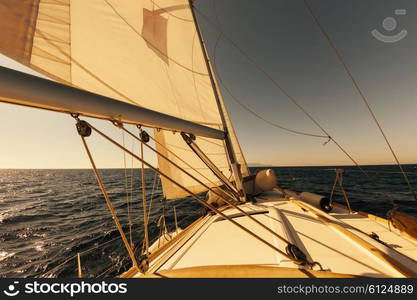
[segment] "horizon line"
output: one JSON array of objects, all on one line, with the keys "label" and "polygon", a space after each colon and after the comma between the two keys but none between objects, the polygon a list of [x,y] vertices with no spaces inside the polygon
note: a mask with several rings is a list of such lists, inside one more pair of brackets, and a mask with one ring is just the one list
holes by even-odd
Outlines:
[{"label": "horizon line", "polygon": [[[353,164],[346,164],[312,165],[267,165],[265,164],[255,165],[248,164],[248,167],[253,168],[266,167],[264,168],[271,167],[275,168],[288,167],[357,167]],[[0,167],[0,170],[92,170],[92,168],[68,168],[64,167],[58,168],[21,168],[17,167],[5,168]],[[362,164],[359,166],[397,166],[397,164],[387,163],[380,164]],[[126,169],[122,167],[108,167],[106,168],[97,168],[100,169]],[[406,164],[401,164],[402,166],[407,165],[417,165],[417,163],[404,163]],[[138,167],[132,169],[142,169]],[[147,167],[146,167],[143,169],[152,169]],[[132,168],[127,168],[130,169]]]}]

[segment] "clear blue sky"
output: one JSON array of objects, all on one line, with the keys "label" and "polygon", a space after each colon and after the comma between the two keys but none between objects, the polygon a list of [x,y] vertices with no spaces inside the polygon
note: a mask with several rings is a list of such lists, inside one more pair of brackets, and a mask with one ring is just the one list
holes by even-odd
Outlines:
[{"label": "clear blue sky", "polygon": [[[393,163],[392,157],[364,105],[301,1],[297,0],[246,1],[242,0],[216,1],[216,11],[211,0],[197,0],[197,7],[213,20],[218,19],[227,35],[231,37],[280,83],[301,104],[362,164],[380,164]],[[367,97],[400,159],[404,163],[417,163],[417,124],[416,120],[417,104],[417,2],[412,0],[387,1],[383,0],[309,0],[312,6],[342,54]],[[0,104],[0,114],[2,118],[0,161],[0,168],[77,168],[90,167],[71,118],[65,115],[4,104]],[[271,165],[343,165],[351,163],[332,143],[323,146],[324,140],[290,134],[262,122],[246,112],[224,92],[225,100],[233,119],[247,162]],[[269,120],[293,129],[321,134],[319,130],[278,90],[226,41],[222,40],[218,47],[217,58],[220,73],[230,90],[245,104]],[[123,167],[123,154],[107,143],[93,136],[92,148],[99,167]],[[218,33],[203,18],[199,18],[205,40],[211,55]],[[378,40],[370,32],[375,29],[388,37],[407,29],[407,36],[396,43],[385,43]],[[121,140],[122,134],[104,121],[92,121],[97,125]],[[0,64],[17,68],[10,60],[0,56]],[[389,24],[393,24],[391,19],[382,24],[388,16],[397,20],[396,28],[387,30]],[[395,15],[395,9],[406,9],[406,15]],[[126,143],[130,148],[133,142],[126,137]]]}]

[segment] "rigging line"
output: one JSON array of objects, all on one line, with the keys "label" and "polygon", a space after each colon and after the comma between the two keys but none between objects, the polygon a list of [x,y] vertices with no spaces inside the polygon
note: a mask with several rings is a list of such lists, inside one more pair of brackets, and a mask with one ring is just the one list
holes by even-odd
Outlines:
[{"label": "rigging line", "polygon": [[86,151],[91,164],[98,183],[106,203],[111,213],[114,222],[123,240],[126,249],[128,253],[134,267],[139,269],[136,259],[135,255],[131,246],[126,238],[125,234],[114,209],[104,185],[103,181],[93,159],[92,155],[90,151],[87,143],[84,136],[81,136],[82,142]]},{"label": "rigging line", "polygon": [[[149,239],[148,226],[147,228],[148,221],[146,197],[146,188],[145,175],[144,162],[143,164],[144,158],[144,146],[143,148],[144,143],[142,139],[140,141],[140,146],[142,162],[141,167],[141,186],[142,190],[143,210],[143,216],[145,243],[145,254],[148,255],[149,253]],[[142,131],[141,127],[140,129],[139,127],[139,134],[141,135]]]},{"label": "rigging line", "polygon": [[[126,154],[127,153],[123,152],[124,171],[125,179],[125,188],[126,194],[127,210],[128,220],[129,232],[129,236],[130,244],[133,249],[134,246],[132,245],[134,245],[132,241],[132,224],[130,212],[131,208],[128,186],[128,179],[126,163]],[[122,143],[125,148],[125,136],[123,131],[122,133]]]},{"label": "rigging line", "polygon": [[300,105],[278,82],[264,69],[252,58],[250,57],[248,53],[241,48],[229,37],[225,34],[221,27],[217,25],[208,17],[198,9],[194,5],[194,10],[199,13],[202,17],[221,33],[222,37],[226,40],[232,45],[250,62],[255,66],[255,68],[271,81],[293,104],[297,106],[299,110],[300,110],[320,129],[325,133],[327,138],[330,138],[330,135],[324,129],[317,120]]},{"label": "rigging line", "polygon": [[352,214],[352,212],[349,199],[347,194],[343,186],[343,169],[336,169],[336,180],[338,181],[339,187],[341,191],[342,192],[346,203],[350,214]]},{"label": "rigging line", "polygon": [[[226,133],[224,141],[225,148],[225,152],[227,157],[227,161],[230,167],[231,172],[235,180],[235,185],[239,195],[239,199],[244,203],[246,196],[245,191],[243,185],[243,177],[241,168],[239,166],[238,158],[234,148],[232,139],[231,135],[233,135],[233,126],[229,126],[227,121],[229,118],[221,96],[221,92],[218,87],[218,83],[217,83],[213,73],[214,71],[210,63],[210,59],[199,26],[196,15],[193,9],[193,0],[188,0],[189,5],[191,9],[191,13],[194,21],[196,31],[198,35],[201,49],[203,54],[205,64],[208,72],[211,85],[214,97],[216,101],[217,107],[218,112],[220,116],[221,124]],[[231,130],[231,132],[227,131]]]},{"label": "rigging line", "polygon": [[223,78],[220,74],[217,62],[217,50],[220,43],[221,39],[224,34],[218,15],[216,5],[216,1],[212,0],[213,8],[215,12],[215,16],[217,25],[219,29],[219,34],[216,41],[213,51],[213,61],[216,72],[217,77],[220,83],[232,99],[244,109],[257,118],[274,127],[280,129],[296,134],[301,135],[314,137],[321,138],[329,138],[328,136],[313,134],[299,131],[290,129],[273,122],[266,119],[243,103],[235,96],[224,82]]},{"label": "rigging line", "polygon": [[[337,142],[331,137],[330,136],[330,140],[347,156],[355,165],[360,171],[362,173],[363,173],[374,186],[378,187],[378,185],[373,179],[349,153]],[[385,195],[389,200],[393,207],[394,208],[396,208],[398,206],[395,202],[392,196],[381,189],[383,195]]]},{"label": "rigging line", "polygon": [[[181,134],[183,138],[186,143],[195,154],[208,168],[213,174],[215,176],[222,182],[224,187],[227,189],[233,194],[235,198],[239,199],[239,194],[237,190],[232,181],[229,181],[228,179],[223,173],[207,156],[198,146],[198,145],[193,142],[192,138],[184,133],[181,133]],[[224,197],[219,196],[223,199]]]},{"label": "rigging line", "polygon": [[[154,167],[143,159],[136,155],[108,136],[87,122],[83,121],[93,130],[110,142],[134,157],[145,165],[177,186],[189,194],[193,198],[209,209],[235,225],[274,250],[293,261],[293,262],[297,264],[298,260],[292,257],[288,254],[282,251],[247,228],[238,223],[232,219],[228,216],[224,214],[218,209],[212,205],[205,201],[175,180],[171,178],[160,170]],[[271,233],[276,237],[287,244],[289,246],[295,246],[278,234],[273,230],[259,221],[242,209],[232,202],[227,199],[223,198],[224,201],[256,223]],[[196,178],[191,175],[192,174],[187,173],[187,175],[207,188],[204,184]],[[131,134],[130,132],[123,127],[120,128]],[[307,262],[307,266],[312,266],[311,263]],[[178,166],[175,163],[171,162],[174,166]],[[222,197],[215,191],[212,192]]]},{"label": "rigging line", "polygon": [[[144,143],[145,146],[152,151],[158,155],[158,157],[161,157],[183,172],[184,173],[198,183],[209,190],[211,190],[217,195],[221,197],[223,196],[219,194],[212,190],[212,188],[198,179],[183,168],[182,168],[177,164],[166,156],[146,143]],[[136,136],[128,130],[122,126],[118,127],[130,135],[130,136],[139,141],[141,141],[141,139]],[[232,198],[234,197],[232,193],[231,195],[228,191],[224,190],[225,193]],[[214,187],[215,186],[219,185],[217,183],[213,183]]]},{"label": "rigging line", "polygon": [[178,159],[187,166],[195,172],[201,176],[211,184],[214,185],[218,185],[215,183],[199,171],[194,167],[192,166],[187,162],[172,151],[167,147],[161,143],[151,136],[150,137],[149,135],[150,139],[163,148],[169,153],[173,155],[174,157]]},{"label": "rigging line", "polygon": [[337,175],[336,175],[332,189],[330,194],[329,201],[330,205],[332,205],[333,201],[333,197],[335,190],[338,178],[337,179]]},{"label": "rigging line", "polygon": [[[134,186],[134,161],[132,156],[131,158],[131,164],[130,181],[130,204],[131,202],[130,210],[130,214],[131,216],[133,212],[134,196],[133,198]],[[134,152],[134,141],[132,138],[132,152]],[[134,246],[133,243],[132,245]]]},{"label": "rigging line", "polygon": [[157,181],[158,181],[159,184],[158,178],[160,177],[158,177],[156,172],[154,172],[154,177],[153,184],[150,197],[150,204],[148,210],[148,217],[147,221],[146,226],[148,226],[150,218],[149,216],[150,216],[152,206],[154,195],[154,193]]},{"label": "rigging line", "polygon": [[220,72],[218,71],[216,54],[218,42],[221,38],[221,34],[220,34],[217,40],[214,50],[214,55],[213,53],[214,59],[213,59],[215,70],[216,68],[217,77],[219,81],[222,86],[232,99],[244,109],[257,118],[274,127],[295,134],[307,136],[321,138],[329,138],[329,136],[325,135],[310,134],[310,133],[303,132],[290,129],[273,122],[266,119],[256,112],[240,101],[231,91],[226,85],[220,75]]},{"label": "rigging line", "polygon": [[[227,220],[239,228],[266,245],[292,261],[295,261],[292,257],[253,232],[249,229],[242,225],[223,213],[218,209],[212,205],[208,203],[194,193],[186,187],[183,186],[174,179],[169,176],[160,170],[133,153],[114,140],[87,122],[83,121],[93,130],[105,139],[111,143],[125,151],[129,154],[141,162],[149,168],[156,172],[178,187],[183,190],[187,193],[194,199],[203,205],[223,218]],[[278,234],[271,229],[267,227],[274,235]],[[247,215],[251,218],[255,220],[255,222],[260,222],[255,219],[249,215]],[[241,210],[239,207],[235,206],[233,207]],[[247,213],[242,210],[244,214],[248,214]],[[285,240],[285,239],[281,237],[279,238]],[[225,202],[228,201],[224,198]],[[85,144],[85,140],[83,139],[83,140]]]},{"label": "rigging line", "polygon": [[318,17],[311,6],[309,4],[307,0],[303,0],[306,7],[316,24],[334,52],[341,65],[345,71],[352,82],[354,87],[358,93],[360,97],[366,106],[373,119],[384,139],[398,166],[409,188],[411,193],[417,202],[417,196],[410,182],[408,177],[404,171],[402,166],[393,148],[374,113],[365,95],[354,77],[347,64],[343,58],[340,52],[331,38],[319,20]]},{"label": "rigging line", "polygon": [[[253,59],[229,37],[222,30],[218,25],[214,24],[214,22],[202,12],[193,5],[195,11],[201,15],[204,19],[216,29],[222,33],[222,37],[226,40],[232,45],[250,62],[268,79],[280,90],[285,94],[290,101],[294,104],[329,138],[329,141],[332,141],[361,171],[375,186],[378,186],[374,180],[370,177],[356,161],[320,124],[320,123],[311,116],[292,96],[287,93],[278,82]],[[383,192],[391,201],[392,205],[395,207],[397,206],[391,196],[385,192]]]}]

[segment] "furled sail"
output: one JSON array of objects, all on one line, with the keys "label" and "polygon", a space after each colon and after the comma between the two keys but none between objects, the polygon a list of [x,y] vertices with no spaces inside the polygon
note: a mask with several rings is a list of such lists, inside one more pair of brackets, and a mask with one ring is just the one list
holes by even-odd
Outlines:
[{"label": "furled sail", "polygon": [[[62,83],[126,102],[217,129],[223,129],[221,120],[190,8],[187,0],[87,0],[1,0],[0,5],[0,52]],[[158,149],[180,165],[194,172],[197,177],[210,185],[219,185],[218,181],[205,166],[190,151],[180,135],[165,131],[155,132]],[[222,141],[205,138],[197,138],[198,145],[229,178],[229,166]],[[162,159],[158,158],[160,168],[180,183],[191,188],[193,192],[202,192],[204,188],[184,175]],[[175,198],[185,196],[180,190],[172,187],[170,183],[163,181],[164,194],[168,198]],[[240,148],[235,146],[239,162],[244,174],[247,170]],[[231,128],[232,141],[236,145],[237,141]]]}]

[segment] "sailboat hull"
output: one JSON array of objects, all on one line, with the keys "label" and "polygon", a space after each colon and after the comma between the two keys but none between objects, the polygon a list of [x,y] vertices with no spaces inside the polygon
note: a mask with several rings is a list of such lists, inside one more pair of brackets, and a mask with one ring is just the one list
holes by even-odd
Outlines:
[{"label": "sailboat hull", "polygon": [[[199,219],[152,253],[149,258],[149,269],[144,274],[133,268],[120,276],[123,277],[301,277],[417,277],[417,240],[390,225],[387,220],[363,213],[354,212],[350,213],[346,207],[336,204],[331,212],[327,213],[295,198],[285,198],[277,190],[256,198],[256,203],[246,203],[240,206],[244,211],[276,233],[299,247],[310,261],[320,263],[311,269],[295,263],[286,257],[256,239],[220,216],[209,214]],[[225,207],[223,213],[284,252],[286,244],[245,215],[233,208]]]}]

